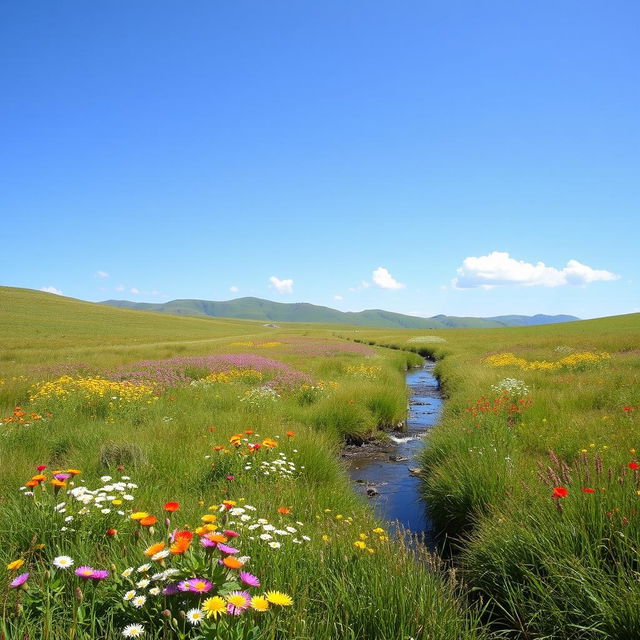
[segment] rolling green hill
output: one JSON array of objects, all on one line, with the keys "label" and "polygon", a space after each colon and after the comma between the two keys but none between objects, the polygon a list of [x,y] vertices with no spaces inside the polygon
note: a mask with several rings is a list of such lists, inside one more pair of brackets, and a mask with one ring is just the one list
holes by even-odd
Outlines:
[{"label": "rolling green hill", "polygon": [[211,301],[188,299],[175,300],[165,303],[141,303],[119,300],[108,300],[100,303],[115,307],[181,315],[250,319],[262,322],[299,322],[332,323],[381,328],[425,329],[478,327],[479,328],[492,328],[510,326],[529,326],[579,320],[575,317],[566,315],[549,316],[540,314],[533,316],[510,315],[487,318],[461,317],[438,315],[431,318],[422,318],[376,309],[357,312],[342,312],[332,308],[305,303],[281,303],[253,297],[244,297],[228,301]]}]

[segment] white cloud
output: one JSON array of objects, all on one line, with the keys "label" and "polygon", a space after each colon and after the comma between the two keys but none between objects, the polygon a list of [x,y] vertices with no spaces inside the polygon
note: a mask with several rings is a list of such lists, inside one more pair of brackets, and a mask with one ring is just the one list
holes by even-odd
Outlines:
[{"label": "white cloud", "polygon": [[139,294],[140,292],[140,290],[134,287],[130,289],[130,293],[135,294]]},{"label": "white cloud", "polygon": [[397,290],[406,288],[406,285],[396,281],[387,269],[383,267],[378,267],[372,274],[372,279],[375,285],[381,288]]},{"label": "white cloud", "polygon": [[125,286],[121,284],[116,287],[115,288],[116,291],[121,292],[125,290]]},{"label": "white cloud", "polygon": [[343,296],[339,295],[335,295],[334,298],[334,300],[338,301],[342,301],[344,299]]},{"label": "white cloud", "polygon": [[103,278],[107,278],[109,277],[109,273],[106,273],[108,272],[102,270],[98,270],[96,273],[96,277]]},{"label": "white cloud", "polygon": [[58,295],[64,295],[62,291],[52,286],[47,286],[49,287],[44,287],[39,290],[45,292],[46,292]]},{"label": "white cloud", "polygon": [[239,288],[238,287],[234,285],[235,286],[230,286],[229,289],[232,293],[236,293],[239,292]]},{"label": "white cloud", "polygon": [[293,285],[294,283],[292,279],[281,280],[274,276],[269,277],[270,287],[275,289],[279,293],[289,293],[289,294],[293,292]]},{"label": "white cloud", "polygon": [[509,253],[495,251],[485,256],[465,258],[461,266],[457,270],[458,276],[451,282],[455,288],[462,289],[479,287],[489,289],[498,286],[518,285],[523,286],[542,286],[553,287],[567,285],[585,285],[592,282],[617,280],[619,276],[611,272],[603,270],[596,270],[575,260],[569,260],[563,269],[547,266],[542,261],[533,264],[511,258]]},{"label": "white cloud", "polygon": [[349,287],[348,291],[353,292],[357,292],[363,289],[366,289],[370,287],[370,283],[366,281],[362,280],[359,286],[353,287]]}]

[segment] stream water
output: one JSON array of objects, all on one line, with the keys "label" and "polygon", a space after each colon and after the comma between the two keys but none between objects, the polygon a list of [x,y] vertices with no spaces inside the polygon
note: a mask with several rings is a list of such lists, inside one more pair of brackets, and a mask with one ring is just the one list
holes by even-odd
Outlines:
[{"label": "stream water", "polygon": [[[350,476],[357,491],[369,496],[372,505],[379,516],[392,523],[397,522],[415,534],[422,535],[428,545],[432,540],[432,527],[425,504],[420,497],[419,461],[415,458],[424,446],[423,435],[438,422],[442,404],[442,398],[437,380],[432,373],[435,363],[427,361],[422,368],[410,370],[406,378],[411,393],[405,432],[391,433],[389,446],[377,447],[373,450],[365,445],[358,450],[353,448],[345,454]],[[409,470],[418,470],[417,475]]]}]

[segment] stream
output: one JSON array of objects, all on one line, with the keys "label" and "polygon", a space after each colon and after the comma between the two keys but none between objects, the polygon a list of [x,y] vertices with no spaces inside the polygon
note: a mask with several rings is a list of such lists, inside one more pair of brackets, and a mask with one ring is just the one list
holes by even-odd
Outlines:
[{"label": "stream", "polygon": [[420,537],[430,546],[433,542],[432,527],[425,504],[420,497],[420,465],[416,457],[423,448],[425,433],[438,422],[442,405],[442,400],[437,379],[433,376],[434,362],[426,361],[422,368],[410,370],[405,378],[411,393],[405,431],[390,433],[390,442],[380,445],[348,446],[343,453],[351,479],[357,491],[368,496],[377,515],[391,523],[396,522]]}]

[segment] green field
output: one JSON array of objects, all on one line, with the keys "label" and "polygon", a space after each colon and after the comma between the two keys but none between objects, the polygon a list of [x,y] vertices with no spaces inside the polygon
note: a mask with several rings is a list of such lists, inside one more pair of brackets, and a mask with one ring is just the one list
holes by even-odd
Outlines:
[{"label": "green field", "polygon": [[[640,626],[638,494],[640,315],[531,328],[419,330],[378,330],[335,325],[285,324],[275,330],[255,321],[181,317],[112,308],[27,290],[0,288],[0,502],[4,510],[0,551],[2,630],[6,638],[134,638],[141,627],[145,638],[445,639],[498,638],[633,638]],[[444,560],[393,536],[352,489],[337,454],[344,443],[379,435],[404,417],[407,399],[403,371],[421,361],[415,352],[434,357],[447,400],[441,424],[431,433],[423,456],[425,497],[441,533]],[[110,576],[74,574],[81,565],[110,572]],[[260,586],[236,568],[230,557],[246,561],[241,570],[259,578]],[[23,585],[9,586],[24,573],[30,574]],[[179,502],[178,511],[164,511],[167,502]]]}]

